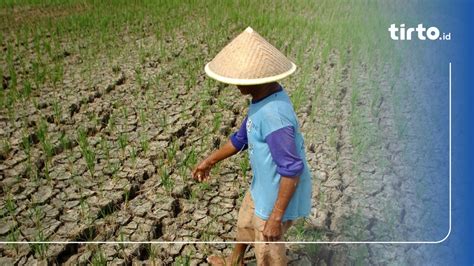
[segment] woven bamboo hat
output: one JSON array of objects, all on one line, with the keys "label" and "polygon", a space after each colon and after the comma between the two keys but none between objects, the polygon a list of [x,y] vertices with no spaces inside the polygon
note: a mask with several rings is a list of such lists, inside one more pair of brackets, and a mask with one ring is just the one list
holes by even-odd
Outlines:
[{"label": "woven bamboo hat", "polygon": [[234,39],[217,54],[214,59],[205,66],[205,71],[208,76],[219,81],[230,84],[239,85],[254,85],[268,83],[282,79],[293,73],[296,69],[296,65],[292,62],[284,55],[251,28],[249,27]]}]

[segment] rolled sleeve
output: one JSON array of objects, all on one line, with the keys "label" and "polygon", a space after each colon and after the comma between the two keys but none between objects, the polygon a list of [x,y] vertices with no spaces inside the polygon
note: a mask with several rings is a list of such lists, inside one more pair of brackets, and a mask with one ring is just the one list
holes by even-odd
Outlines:
[{"label": "rolled sleeve", "polygon": [[295,131],[293,126],[289,126],[278,129],[267,135],[265,139],[269,147],[272,158],[275,163],[277,167],[277,171],[281,176],[292,177],[296,177],[301,175],[303,171],[304,167],[303,161],[299,155],[296,148],[295,137]]},{"label": "rolled sleeve", "polygon": [[236,149],[239,150],[243,150],[247,149],[248,145],[247,133],[246,126],[247,120],[247,116],[242,123],[241,126],[238,131],[232,134],[230,138],[231,142]]}]

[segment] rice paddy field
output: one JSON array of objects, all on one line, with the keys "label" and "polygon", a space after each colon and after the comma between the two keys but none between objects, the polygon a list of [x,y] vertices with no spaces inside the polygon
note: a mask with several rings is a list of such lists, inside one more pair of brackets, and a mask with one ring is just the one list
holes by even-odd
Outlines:
[{"label": "rice paddy field", "polygon": [[[424,202],[432,195],[425,181],[407,177],[410,154],[419,147],[409,142],[417,133],[409,114],[425,107],[411,91],[413,83],[422,83],[410,72],[405,66],[406,60],[423,60],[418,58],[401,59],[398,48],[388,39],[389,17],[400,10],[394,4],[370,1],[133,1],[5,0],[0,3],[0,241],[0,265],[64,264],[71,265],[205,265],[208,254],[228,254],[233,246],[222,242],[234,240],[238,208],[252,177],[247,155],[241,154],[219,164],[213,171],[209,182],[198,183],[191,179],[191,171],[198,162],[228,139],[244,119],[250,98],[242,97],[236,87],[216,82],[205,76],[204,66],[232,39],[249,25],[297,64],[297,72],[281,82],[291,96],[305,139],[307,156],[313,177],[313,210],[309,218],[296,222],[285,238],[289,241],[380,241],[411,239],[421,236],[415,221],[432,221],[431,213],[412,210],[425,210]],[[402,254],[407,264],[423,261],[422,247],[355,244],[287,244],[291,265],[384,265],[398,263]],[[140,243],[89,243],[93,241],[136,241]],[[172,241],[217,241],[221,243],[176,243]],[[245,263],[256,263],[251,249]],[[153,244],[146,241],[166,241],[170,243]]]}]

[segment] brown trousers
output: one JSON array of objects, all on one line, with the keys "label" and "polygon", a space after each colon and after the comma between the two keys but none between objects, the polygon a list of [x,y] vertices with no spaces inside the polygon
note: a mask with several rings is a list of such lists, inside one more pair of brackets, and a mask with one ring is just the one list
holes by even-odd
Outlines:
[{"label": "brown trousers", "polygon": [[[257,241],[265,241],[262,233],[265,225],[265,221],[257,216],[255,214],[255,209],[253,200],[249,191],[247,191],[238,214],[237,229],[237,236],[236,234],[237,241],[246,241],[250,242]],[[254,243],[255,253],[257,265],[287,265],[288,261],[286,254],[286,249],[285,244],[261,243]],[[292,221],[287,221],[283,223],[282,231],[282,235],[284,235],[288,229],[293,223]]]}]

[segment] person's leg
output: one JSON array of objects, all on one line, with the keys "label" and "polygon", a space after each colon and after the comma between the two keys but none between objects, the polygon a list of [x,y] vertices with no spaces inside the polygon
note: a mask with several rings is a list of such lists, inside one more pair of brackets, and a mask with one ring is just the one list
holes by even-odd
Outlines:
[{"label": "person's leg", "polygon": [[[253,218],[254,208],[250,193],[251,192],[247,191],[240,208],[238,216],[237,226],[236,241],[254,242],[254,232],[252,218]],[[245,253],[248,244],[238,243],[240,244],[236,244],[231,255],[225,258],[218,256],[208,256],[207,261],[212,265],[244,265],[243,260]]]},{"label": "person's leg", "polygon": [[[285,266],[289,263],[286,255],[286,248],[285,244],[269,243],[255,243],[255,254],[258,266],[266,266],[268,265]],[[255,231],[255,241],[265,241],[263,235],[263,230],[265,223],[265,221],[256,216],[254,217]],[[282,241],[284,241],[283,237],[287,230],[292,224],[291,220],[283,223],[282,234]]]},{"label": "person's leg", "polygon": [[208,256],[207,261],[211,264],[209,265],[220,266],[233,266],[244,265],[243,260],[246,249],[248,245],[246,244],[240,244],[240,243],[235,245],[232,253],[230,256],[224,257],[214,255]]}]

